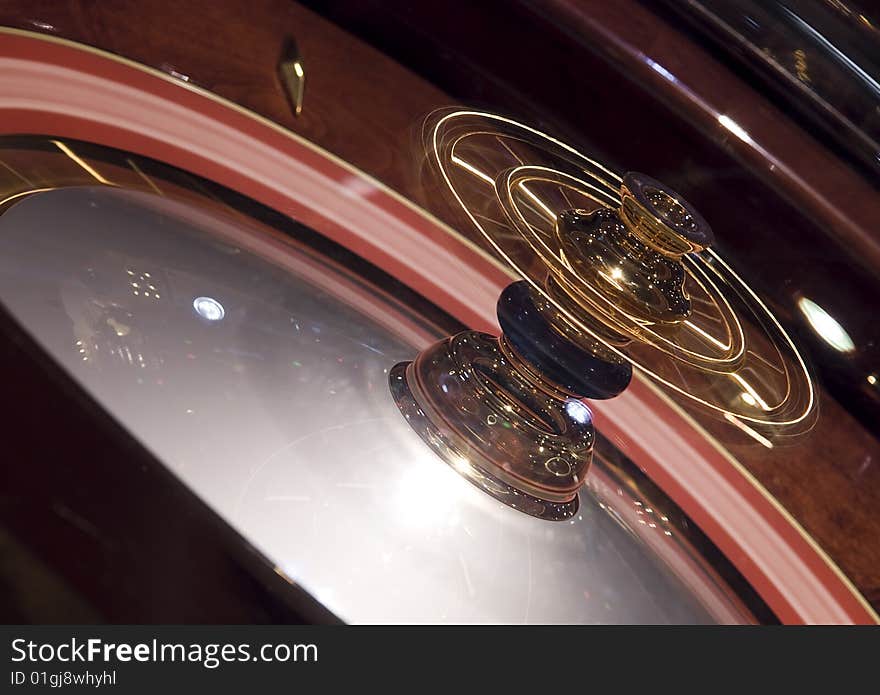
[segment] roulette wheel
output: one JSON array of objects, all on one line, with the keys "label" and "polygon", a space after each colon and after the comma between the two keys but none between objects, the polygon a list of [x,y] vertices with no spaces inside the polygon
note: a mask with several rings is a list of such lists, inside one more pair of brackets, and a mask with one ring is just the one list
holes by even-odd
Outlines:
[{"label": "roulette wheel", "polygon": [[[6,615],[17,621],[476,623],[871,623],[877,620],[880,550],[873,506],[880,493],[877,329],[870,319],[880,253],[872,231],[878,202],[871,180],[873,121],[856,118],[874,64],[863,49],[867,24],[853,24],[838,6],[791,18],[779,5],[696,3],[689,11],[663,2],[452,3],[443,13],[395,2],[267,2],[252,3],[7,3],[0,11],[0,324],[3,332],[7,458],[0,516]],[[803,28],[804,22],[849,51],[846,63]]]}]

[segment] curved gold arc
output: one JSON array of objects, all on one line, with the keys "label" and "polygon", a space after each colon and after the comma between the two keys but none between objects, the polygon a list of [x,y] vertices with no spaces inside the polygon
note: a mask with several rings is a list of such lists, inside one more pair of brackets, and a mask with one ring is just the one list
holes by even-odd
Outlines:
[{"label": "curved gold arc", "polygon": [[[614,182],[622,179],[594,160],[566,144],[539,130],[500,115],[479,111],[463,109],[447,112],[433,124],[431,135],[431,153],[448,189],[462,210],[491,246],[500,256],[538,291],[544,294],[543,288],[504,249],[475,216],[464,201],[452,181],[441,153],[453,153],[452,148],[465,137],[457,133],[451,134],[452,144],[441,138],[443,127],[451,119],[467,117],[477,117],[523,131],[560,148],[578,161],[610,174]],[[635,368],[684,397],[722,415],[728,413],[742,420],[759,425],[788,426],[804,422],[812,413],[815,402],[815,396],[812,381],[803,359],[791,340],[765,304],[761,302],[741,278],[732,271],[727,264],[721,261],[723,268],[728,271],[735,282],[738,290],[743,289],[758,305],[762,318],[769,317],[776,330],[783,336],[786,343],[795,355],[800,377],[807,382],[808,395],[807,405],[799,415],[785,419],[770,420],[740,412],[732,413],[727,409],[706,399],[697,397],[639,362],[632,360],[617,346],[606,344],[615,354],[631,362]],[[601,342],[606,343],[591,327],[568,312],[562,312],[581,330]],[[581,165],[580,170],[589,175],[599,184],[605,186],[613,200],[619,200],[619,194],[613,189],[613,184],[586,170]],[[542,241],[538,240],[550,257],[556,256]],[[535,166],[529,168],[539,171],[556,171],[550,168]],[[487,182],[495,189],[495,179],[486,175]],[[508,179],[517,170],[524,167],[514,167],[507,172]],[[543,252],[537,251],[538,255],[547,263]],[[716,253],[713,258],[720,260]],[[564,172],[555,172],[564,176]]]},{"label": "curved gold arc", "polygon": [[[735,345],[736,349],[730,357],[716,358],[676,345],[668,338],[656,332],[637,318],[616,307],[612,307],[609,300],[588,287],[594,297],[590,302],[608,321],[610,328],[644,341],[642,333],[646,334],[659,350],[674,357],[680,353],[688,359],[698,361],[701,368],[719,371],[740,361],[745,351],[744,337],[742,327],[727,299],[714,282],[698,264],[694,263],[692,268],[686,267],[686,271],[693,281],[713,299],[720,298],[719,312],[732,343],[724,348],[729,350]],[[511,190],[522,181],[542,180],[557,185],[566,186],[575,191],[577,184],[598,190],[598,188],[569,174],[541,166],[520,166],[503,173],[505,184],[504,192],[505,198],[512,199]],[[556,262],[571,274],[575,273],[536,233],[533,237],[533,243],[539,245],[542,259],[547,258],[547,264],[555,275],[559,273]],[[533,225],[526,220],[518,207],[515,214],[522,225],[534,229]],[[623,323],[618,324],[614,319],[615,314],[621,314],[632,323],[628,326]],[[530,178],[531,170],[547,175],[546,179]],[[568,286],[572,287],[575,277],[560,276]],[[565,308],[559,307],[569,319],[578,322]],[[711,286],[714,292],[706,290],[703,280]],[[731,330],[731,323],[735,328],[735,336]],[[506,208],[504,200],[501,208]],[[700,273],[701,279],[694,273]],[[551,177],[558,176],[558,180]]]}]

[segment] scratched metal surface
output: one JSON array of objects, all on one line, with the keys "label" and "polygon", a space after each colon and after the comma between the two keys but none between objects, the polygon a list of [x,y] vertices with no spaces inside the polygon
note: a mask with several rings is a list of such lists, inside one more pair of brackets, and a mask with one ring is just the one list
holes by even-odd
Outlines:
[{"label": "scratched metal surface", "polygon": [[[707,622],[713,619],[656,558],[584,493],[580,514],[570,522],[552,523],[525,516],[484,495],[435,457],[401,418],[387,391],[387,371],[398,361],[412,358],[418,349],[386,320],[380,323],[354,304],[341,283],[316,282],[233,243],[229,220],[204,214],[197,220],[177,203],[140,193],[85,187],[39,193],[21,200],[0,217],[0,299],[66,369],[166,465],[284,571],[346,620],[358,622],[613,622],[626,623]],[[162,509],[155,509],[155,524],[162,524]]]}]

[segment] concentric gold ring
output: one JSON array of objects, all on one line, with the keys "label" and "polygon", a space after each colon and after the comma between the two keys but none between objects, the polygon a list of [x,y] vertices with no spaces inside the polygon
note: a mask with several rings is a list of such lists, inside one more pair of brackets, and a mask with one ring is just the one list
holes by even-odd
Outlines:
[{"label": "concentric gold ring", "polygon": [[[811,378],[799,351],[768,308],[714,250],[702,250],[700,234],[694,234],[689,246],[652,232],[644,241],[682,262],[686,275],[684,290],[694,309],[684,321],[666,324],[649,320],[602,293],[570,264],[552,235],[558,214],[573,208],[620,210],[622,177],[566,144],[535,129],[498,115],[472,110],[449,110],[432,115],[425,133],[428,153],[452,196],[490,248],[554,305],[563,317],[664,386],[720,416],[778,428],[804,423],[814,410],[815,394]],[[565,291],[568,301],[562,301],[547,289],[549,277]],[[602,335],[605,329],[625,340],[611,340]],[[673,213],[693,215],[692,208],[683,206]],[[683,219],[698,226],[702,218]]]}]

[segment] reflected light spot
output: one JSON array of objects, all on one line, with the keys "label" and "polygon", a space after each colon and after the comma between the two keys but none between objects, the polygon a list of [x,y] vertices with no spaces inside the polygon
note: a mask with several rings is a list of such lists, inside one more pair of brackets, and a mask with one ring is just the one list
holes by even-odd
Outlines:
[{"label": "reflected light spot", "polygon": [[851,338],[841,325],[821,307],[814,302],[804,297],[798,301],[798,306],[813,330],[832,347],[841,352],[848,353],[854,351],[855,346]]},{"label": "reflected light spot", "polygon": [[738,138],[744,142],[751,144],[752,140],[747,131],[735,121],[727,115],[719,115],[718,118],[719,123]]},{"label": "reflected light spot", "polygon": [[662,76],[666,79],[672,82],[677,82],[677,78],[667,69],[661,65],[650,58],[646,58],[647,64],[656,72]]},{"label": "reflected light spot", "polygon": [[463,494],[468,493],[469,483],[461,478],[460,473],[466,473],[471,466],[466,459],[458,458],[448,465],[431,457],[418,462],[400,478],[394,497],[394,505],[398,521],[404,526],[416,529],[428,529],[435,530],[445,525],[454,524],[457,517],[457,509]]},{"label": "reflected light spot", "polygon": [[592,415],[590,409],[583,403],[575,399],[570,399],[566,402],[565,409],[567,414],[576,422],[580,424],[586,424],[591,421]]},{"label": "reflected light spot", "polygon": [[193,307],[197,314],[209,321],[218,321],[223,319],[225,315],[225,311],[222,305],[215,299],[208,297],[198,297],[193,300]]},{"label": "reflected light spot", "polygon": [[876,375],[872,374],[867,376],[867,380],[869,384],[874,385],[876,384],[878,380]]},{"label": "reflected light spot", "polygon": [[739,383],[744,389],[743,398],[744,401],[752,405],[756,405],[765,411],[773,410],[760,395],[758,392],[748,381],[738,374],[732,372],[731,378]]},{"label": "reflected light spot", "polygon": [[461,456],[455,456],[451,462],[452,467],[457,471],[462,474],[466,474],[470,472],[470,465],[469,461],[465,458]]}]

